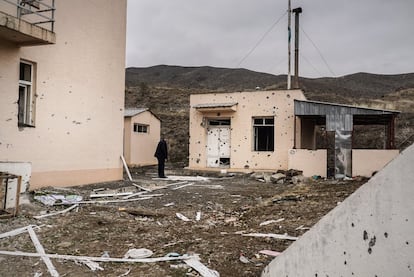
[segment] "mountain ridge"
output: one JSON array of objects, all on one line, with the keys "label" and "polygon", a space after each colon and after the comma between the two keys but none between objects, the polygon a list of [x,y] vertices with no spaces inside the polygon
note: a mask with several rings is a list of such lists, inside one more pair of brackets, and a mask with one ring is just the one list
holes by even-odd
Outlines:
[{"label": "mountain ridge", "polygon": [[[149,108],[162,119],[162,128],[165,135],[170,138],[169,143],[172,149],[172,161],[187,163],[188,150],[189,96],[192,94],[214,92],[215,93],[259,90],[286,90],[287,75],[275,75],[257,72],[242,68],[232,69],[207,66],[195,67],[188,67],[163,65],[148,67],[130,67],[126,69],[125,107],[144,107]],[[300,77],[299,82],[300,86],[308,100],[311,100],[352,105],[378,109],[399,110],[403,112],[397,121],[396,142],[401,150],[414,142],[414,73],[394,74],[377,74],[361,72],[338,77],[304,78]]]}]

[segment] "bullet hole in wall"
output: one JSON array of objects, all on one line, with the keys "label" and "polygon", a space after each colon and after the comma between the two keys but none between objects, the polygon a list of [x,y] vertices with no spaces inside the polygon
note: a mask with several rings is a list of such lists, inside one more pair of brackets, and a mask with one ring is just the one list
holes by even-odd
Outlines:
[{"label": "bullet hole in wall", "polygon": [[364,230],[363,235],[363,240],[367,240],[368,238],[368,234],[366,230]]}]

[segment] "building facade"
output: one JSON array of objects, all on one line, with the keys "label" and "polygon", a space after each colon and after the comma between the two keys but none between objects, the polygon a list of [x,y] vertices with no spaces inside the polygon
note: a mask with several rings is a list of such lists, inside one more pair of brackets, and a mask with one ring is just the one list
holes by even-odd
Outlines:
[{"label": "building facade", "polygon": [[[16,5],[11,5],[9,1],[0,1],[0,84],[0,161],[4,163],[31,163],[30,189],[51,185],[56,186],[77,185],[122,179],[122,163],[120,159],[122,151],[125,67],[126,13],[126,0],[74,0],[68,1],[56,0],[54,1],[16,1]],[[36,11],[49,10],[49,12],[39,12],[43,17],[38,19]]]},{"label": "building facade", "polygon": [[[281,90],[277,91],[259,91],[224,93],[194,94],[190,96],[190,116],[189,169],[206,170],[228,169],[232,171],[272,171],[293,169],[302,171],[304,176],[334,177],[339,179],[356,176],[365,176],[369,177],[398,155],[399,151],[394,146],[394,134],[395,118],[400,112],[356,107],[331,103],[308,101],[301,90]],[[354,149],[354,125],[377,125],[384,126],[384,149],[372,149],[370,145],[362,149]]]}]

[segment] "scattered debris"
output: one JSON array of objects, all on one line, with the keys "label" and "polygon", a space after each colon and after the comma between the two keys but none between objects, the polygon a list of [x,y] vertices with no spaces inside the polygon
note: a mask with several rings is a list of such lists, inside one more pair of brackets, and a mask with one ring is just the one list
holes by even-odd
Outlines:
[{"label": "scattered debris", "polygon": [[261,254],[267,255],[269,256],[276,257],[280,255],[281,254],[283,253],[275,251],[269,250],[262,250],[258,252]]},{"label": "scattered debris", "polygon": [[34,245],[38,254],[40,254],[41,259],[43,260],[47,267],[52,277],[58,277],[60,276],[50,259],[49,257],[45,256],[45,251],[38,238],[35,232],[32,227],[31,225],[27,226],[27,230]]},{"label": "scattered debris", "polygon": [[123,163],[124,168],[127,174],[130,181],[132,181],[132,177],[131,175],[128,167],[124,157],[122,154],[120,157]]},{"label": "scattered debris", "polygon": [[167,207],[175,205],[175,203],[173,202],[169,202],[171,203],[167,203],[162,206]]},{"label": "scattered debris", "polygon": [[180,181],[209,181],[210,178],[199,176],[169,176],[166,178],[152,178],[154,179],[159,180],[163,180]]},{"label": "scattered debris", "polygon": [[134,193],[130,192],[123,192],[119,193],[110,193],[104,194],[106,193],[91,194],[90,197],[91,198],[109,197],[116,197],[132,195]]},{"label": "scattered debris", "polygon": [[45,215],[33,216],[35,219],[39,219],[47,217],[54,216],[56,215],[65,213],[79,206],[79,204],[75,204],[73,205],[68,208],[57,212],[44,214]]},{"label": "scattered debris", "polygon": [[278,239],[295,240],[299,239],[297,238],[299,237],[288,236],[290,235],[284,234],[274,234],[270,233],[266,234],[262,233],[250,233],[248,234],[242,234],[242,236],[257,237],[268,237]]},{"label": "scattered debris", "polygon": [[176,216],[180,219],[184,221],[190,221],[190,219],[185,216],[184,215],[180,213],[176,213]]},{"label": "scattered debris", "polygon": [[131,269],[128,269],[128,271],[118,276],[119,277],[123,277],[128,275],[131,271]]},{"label": "scattered debris", "polygon": [[302,201],[302,196],[300,195],[286,195],[284,196],[280,196],[272,200],[273,203],[277,203],[287,201]]},{"label": "scattered debris", "polygon": [[246,257],[245,257],[243,253],[240,253],[239,260],[243,263],[248,264],[246,263],[250,263],[250,260]]},{"label": "scattered debris", "polygon": [[302,225],[298,227],[294,230],[308,230],[311,228],[307,227],[304,227],[304,225]]},{"label": "scattered debris", "polygon": [[135,249],[135,248],[127,251],[127,252],[124,256],[124,258],[134,258],[132,259],[146,258],[150,257],[153,255],[153,251],[149,250],[150,249],[143,248]]},{"label": "scattered debris", "polygon": [[35,194],[34,199],[48,206],[52,206],[56,204],[69,205],[75,204],[80,202],[81,200],[82,202],[82,196],[78,195],[69,195],[51,194],[47,194],[45,195],[36,195]]},{"label": "scattered debris", "polygon": [[198,211],[196,214],[196,221],[200,221],[201,219],[201,211]]},{"label": "scattered debris", "polygon": [[26,252],[18,251],[10,251],[0,250],[0,255],[18,256],[31,257],[45,257],[49,258],[58,259],[78,261],[87,261],[89,260],[97,262],[101,262],[130,263],[149,263],[171,261],[186,260],[192,257],[184,255],[177,257],[159,257],[153,258],[131,259],[118,258],[104,257],[80,256],[71,255],[49,254],[43,254]]},{"label": "scattered debris", "polygon": [[194,256],[190,256],[190,258],[183,261],[185,262],[185,263],[194,269],[198,272],[199,272],[201,276],[206,277],[219,277],[220,275],[217,271],[213,270],[210,269],[200,262],[198,257]]},{"label": "scattered debris", "polygon": [[117,209],[119,210],[117,211],[125,212],[135,216],[146,216],[155,217],[166,216],[166,214],[161,212],[162,211],[154,211],[150,209],[140,208],[127,208],[121,207]]},{"label": "scattered debris", "polygon": [[85,260],[80,262],[84,264],[93,271],[100,270],[104,270],[104,268],[103,268],[96,262],[88,260]]},{"label": "scattered debris", "polygon": [[172,190],[177,190],[185,187],[194,185],[194,183],[187,183],[189,184],[185,184],[178,187],[172,188]]},{"label": "scattered debris", "polygon": [[277,223],[283,221],[284,219],[285,218],[281,218],[276,220],[271,220],[265,221],[259,224],[259,226],[263,226],[268,225],[273,223]]}]

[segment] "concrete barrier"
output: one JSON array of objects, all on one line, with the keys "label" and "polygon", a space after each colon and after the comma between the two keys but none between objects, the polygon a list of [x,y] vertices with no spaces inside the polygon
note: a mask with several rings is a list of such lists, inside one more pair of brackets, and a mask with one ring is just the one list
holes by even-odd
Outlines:
[{"label": "concrete barrier", "polygon": [[312,228],[266,267],[262,273],[262,277],[274,276],[287,277],[313,276],[317,277],[352,276],[414,276],[414,145],[412,145],[349,197],[333,210],[325,216]]}]

